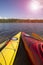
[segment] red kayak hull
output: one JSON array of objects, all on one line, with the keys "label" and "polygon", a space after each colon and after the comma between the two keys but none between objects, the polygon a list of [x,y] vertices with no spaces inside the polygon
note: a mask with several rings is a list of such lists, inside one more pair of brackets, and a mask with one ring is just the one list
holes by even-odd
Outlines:
[{"label": "red kayak hull", "polygon": [[43,42],[36,39],[23,32],[22,33],[22,39],[24,43],[25,51],[26,49],[27,53],[31,60],[33,64],[31,65],[43,65]]}]

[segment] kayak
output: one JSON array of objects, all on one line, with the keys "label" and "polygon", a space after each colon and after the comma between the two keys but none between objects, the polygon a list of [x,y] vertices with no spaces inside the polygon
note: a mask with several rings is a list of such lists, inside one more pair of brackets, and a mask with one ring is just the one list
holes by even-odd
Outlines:
[{"label": "kayak", "polygon": [[43,38],[39,35],[35,33],[32,33],[32,36],[35,38],[43,41]]},{"label": "kayak", "polygon": [[32,37],[29,35],[23,32],[22,33],[22,41],[23,39],[25,49],[27,53],[28,57],[30,57],[30,59],[32,63],[32,65],[43,65],[43,42],[38,40],[33,37]]},{"label": "kayak", "polygon": [[9,40],[5,41],[2,43],[0,43],[0,52],[1,50],[1,49],[7,44],[5,43]]},{"label": "kayak", "polygon": [[[0,54],[0,65],[13,65],[13,63],[15,59],[19,45],[21,33],[20,31],[19,33],[11,38],[12,39],[5,43],[7,44],[1,49]],[[2,46],[3,46],[3,45],[2,44]]]}]

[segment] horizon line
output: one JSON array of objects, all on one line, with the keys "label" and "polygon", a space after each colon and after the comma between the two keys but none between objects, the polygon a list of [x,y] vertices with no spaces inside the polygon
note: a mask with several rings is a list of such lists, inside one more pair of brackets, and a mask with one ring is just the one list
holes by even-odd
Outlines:
[{"label": "horizon line", "polygon": [[21,19],[28,20],[26,19],[33,20],[43,20],[43,18],[22,18],[10,17],[0,17],[0,19]]}]

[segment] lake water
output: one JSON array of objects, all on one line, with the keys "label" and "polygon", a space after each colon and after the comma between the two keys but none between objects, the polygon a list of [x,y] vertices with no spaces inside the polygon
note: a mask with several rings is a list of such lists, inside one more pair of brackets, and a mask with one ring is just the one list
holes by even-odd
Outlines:
[{"label": "lake water", "polygon": [[30,34],[33,32],[38,34],[43,35],[43,23],[0,23],[0,39],[1,37],[0,41],[4,40],[5,39],[9,36],[14,35],[17,33],[21,31],[22,33],[22,31],[27,33]]},{"label": "lake water", "polygon": [[43,23],[0,23],[0,32],[14,32],[12,31],[16,32],[25,31],[23,32],[32,33],[33,32],[41,34],[43,33]]}]

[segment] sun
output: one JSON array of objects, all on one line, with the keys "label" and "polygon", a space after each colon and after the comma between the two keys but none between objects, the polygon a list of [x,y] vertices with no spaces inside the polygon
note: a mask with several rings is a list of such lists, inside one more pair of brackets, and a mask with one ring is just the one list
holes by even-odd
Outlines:
[{"label": "sun", "polygon": [[39,2],[37,1],[33,1],[30,3],[30,7],[31,11],[38,11],[39,9]]}]

